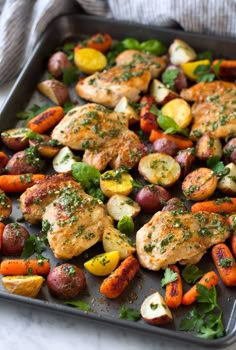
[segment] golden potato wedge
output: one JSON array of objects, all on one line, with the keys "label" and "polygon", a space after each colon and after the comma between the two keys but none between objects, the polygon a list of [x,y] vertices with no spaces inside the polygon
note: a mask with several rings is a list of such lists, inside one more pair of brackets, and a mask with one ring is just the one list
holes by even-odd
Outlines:
[{"label": "golden potato wedge", "polygon": [[141,306],[141,315],[146,322],[156,325],[162,325],[171,322],[173,318],[170,310],[166,304],[164,300],[164,299],[159,292],[155,292],[146,298],[143,302]]},{"label": "golden potato wedge", "polygon": [[162,114],[167,116],[173,119],[180,128],[183,129],[189,126],[192,120],[192,116],[191,109],[190,105],[183,99],[179,98],[175,98],[167,103],[162,107]]},{"label": "golden potato wedge", "polygon": [[226,165],[225,169],[229,169],[229,173],[227,174],[218,182],[217,187],[220,191],[227,195],[231,196],[235,196],[236,194],[236,165],[233,163],[229,163],[231,164]]},{"label": "golden potato wedge", "polygon": [[105,68],[107,64],[107,60],[105,55],[101,52],[92,48],[79,48],[75,47],[74,54],[74,62],[75,64],[83,73],[88,74],[92,74],[98,71],[102,71]]},{"label": "golden potato wedge", "polygon": [[120,231],[113,227],[108,227],[110,228],[105,228],[103,235],[102,241],[104,250],[106,252],[118,251],[120,253],[120,257],[122,260],[131,255],[135,253],[136,249],[135,250],[134,244],[126,235],[120,232]]},{"label": "golden potato wedge", "polygon": [[140,116],[139,115],[134,108],[130,105],[128,100],[127,97],[122,97],[121,99],[115,107],[114,111],[116,112],[120,112],[124,113],[128,116],[128,120],[129,124],[133,124],[139,121],[140,120]]},{"label": "golden potato wedge", "polygon": [[118,194],[116,194],[109,198],[109,199],[107,203],[107,209],[108,213],[114,220],[118,221],[122,219],[125,215],[129,216],[133,218],[138,215],[141,209],[138,203],[134,201],[130,198],[126,196]]},{"label": "golden potato wedge", "polygon": [[170,44],[169,50],[170,60],[172,64],[176,64],[179,65],[188,62],[193,61],[196,59],[197,55],[196,53],[191,46],[190,46],[185,42],[179,39],[175,39],[171,45]]},{"label": "golden potato wedge", "polygon": [[223,153],[220,139],[219,139],[208,134],[204,134],[204,135],[200,137],[196,144],[196,156],[200,159],[204,161],[205,161],[211,157],[215,156],[219,156],[221,158]]},{"label": "golden potato wedge", "polygon": [[45,96],[49,98],[49,99],[57,105],[62,105],[67,101],[70,99],[68,89],[66,85],[61,82],[57,80],[51,79],[53,80],[46,80],[42,82],[37,85],[38,90]]},{"label": "golden potato wedge", "polygon": [[153,96],[157,104],[162,105],[163,105],[169,101],[178,97],[179,95],[173,91],[167,88],[163,83],[156,79],[154,79],[151,85],[150,90],[150,95]]},{"label": "golden potato wedge", "polygon": [[133,188],[133,187],[132,183],[133,179],[131,175],[125,172],[120,172],[120,168],[115,170],[109,170],[102,174],[100,178],[100,186],[103,193],[108,197],[110,197],[116,194],[126,195],[130,194]]},{"label": "golden potato wedge", "polygon": [[44,278],[41,276],[36,275],[32,276],[5,276],[2,278],[2,282],[5,289],[10,293],[33,298],[36,297],[39,292],[44,281]]},{"label": "golden potato wedge", "polygon": [[202,167],[193,171],[186,176],[182,184],[182,191],[186,198],[195,201],[201,201],[211,196],[214,192],[217,186],[217,177],[213,171],[211,169]]},{"label": "golden potato wedge", "polygon": [[70,148],[66,146],[60,149],[60,150],[53,159],[52,163],[53,167],[54,170],[58,173],[67,173],[71,171],[72,164],[76,163],[77,161],[73,153],[70,149]]},{"label": "golden potato wedge", "polygon": [[158,184],[164,187],[169,187],[173,185],[179,178],[181,173],[181,169],[179,163],[172,157],[166,154],[162,153],[153,153],[143,157],[140,161],[138,167],[139,173],[148,181],[153,184]]}]

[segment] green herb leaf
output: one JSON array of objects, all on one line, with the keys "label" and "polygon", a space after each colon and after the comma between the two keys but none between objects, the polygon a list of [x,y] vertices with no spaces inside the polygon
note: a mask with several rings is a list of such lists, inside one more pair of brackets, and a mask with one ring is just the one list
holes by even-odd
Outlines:
[{"label": "green herb leaf", "polygon": [[124,306],[123,305],[120,311],[119,318],[128,320],[132,321],[136,321],[140,320],[141,316],[140,311],[132,308],[127,308]]},{"label": "green herb leaf", "polygon": [[[181,134],[187,137],[188,137],[188,129],[181,129],[173,119],[165,115],[164,115],[160,112],[158,117],[157,120],[159,126],[163,129],[166,134],[177,134],[175,133]],[[150,110],[151,112],[151,109]]]},{"label": "green herb leaf", "polygon": [[65,102],[63,106],[64,112],[65,115],[67,113],[76,106],[73,102],[69,101]]},{"label": "green herb leaf", "polygon": [[69,85],[77,81],[78,81],[80,74],[77,68],[73,66],[74,67],[65,68],[63,71],[63,76],[62,80],[64,84]]},{"label": "green herb leaf", "polygon": [[[204,303],[209,304],[211,305],[210,309],[213,310],[217,305],[216,295],[216,290],[215,286],[212,286],[212,288],[210,290],[205,286],[198,283],[196,285],[196,290],[197,288],[198,295],[196,298],[199,303]],[[211,310],[207,311],[208,312]]]},{"label": "green herb leaf", "polygon": [[103,202],[104,202],[106,197],[105,196],[99,187],[89,187],[86,191],[86,193],[102,201]]},{"label": "green herb leaf", "polygon": [[190,284],[195,284],[204,274],[205,273],[201,270],[195,265],[186,265],[182,272],[182,276],[185,281]]},{"label": "green herb leaf", "polygon": [[80,300],[76,301],[68,301],[64,303],[67,305],[73,307],[78,308],[82,311],[87,311],[85,312],[91,311],[91,307],[90,306],[87,302]]},{"label": "green herb leaf", "polygon": [[123,216],[122,219],[120,219],[117,225],[118,230],[125,234],[130,234],[134,232],[134,223],[132,217],[128,216]]},{"label": "green herb leaf", "polygon": [[218,156],[213,156],[207,160],[207,166],[214,171],[218,178],[221,178],[226,175],[230,172],[230,169],[224,166],[224,163],[222,161],[218,161],[220,160],[220,157]]},{"label": "green herb leaf", "polygon": [[193,309],[189,311],[186,318],[182,319],[179,326],[179,329],[183,331],[192,331],[199,332],[202,327],[203,327],[204,321],[201,314],[195,309]]},{"label": "green herb leaf", "polygon": [[210,73],[202,75],[197,79],[197,82],[211,82],[215,79],[215,75],[213,73]]},{"label": "green herb leaf", "polygon": [[211,51],[204,51],[206,52],[199,53],[197,56],[197,60],[203,60],[208,59],[210,61],[214,60],[213,59],[213,55]]},{"label": "green herb leaf", "polygon": [[33,255],[35,253],[41,254],[46,248],[48,245],[47,239],[45,236],[41,237],[32,235],[25,240],[25,241],[23,250],[20,257],[24,259],[26,259]]},{"label": "green herb leaf", "polygon": [[168,88],[172,90],[176,90],[174,88],[175,84],[175,80],[178,76],[179,72],[179,68],[174,68],[176,69],[169,69],[165,70],[163,74],[162,75],[162,81],[166,86]]},{"label": "green herb leaf", "polygon": [[219,78],[219,74],[220,66],[223,61],[223,59],[221,59],[213,66],[213,70],[217,78]]},{"label": "green herb leaf", "polygon": [[115,60],[118,55],[119,54],[126,49],[123,43],[121,42],[117,42],[113,44],[111,48],[107,54],[108,67],[113,65],[115,64]]},{"label": "green herb leaf", "polygon": [[81,183],[85,190],[95,185],[99,185],[100,177],[101,175],[99,171],[94,167],[88,164],[81,162],[77,162],[72,165],[72,175],[75,179],[77,181]]},{"label": "green herb leaf", "polygon": [[25,120],[25,124],[27,124],[29,120],[30,120],[47,109],[51,107],[52,106],[48,104],[41,106],[39,106],[35,104],[29,111],[25,111],[17,113],[16,115],[18,119]]},{"label": "green herb leaf", "polygon": [[140,44],[140,50],[146,52],[148,52],[154,55],[159,56],[160,56],[166,53],[167,52],[167,48],[166,47],[161,41],[153,39],[145,41]]},{"label": "green herb leaf", "polygon": [[171,268],[166,268],[164,274],[164,278],[162,278],[161,282],[161,286],[163,287],[168,284],[177,280],[178,276],[178,274],[170,269]]},{"label": "green herb leaf", "polygon": [[73,43],[65,43],[62,48],[62,51],[66,54],[68,59],[71,61],[73,61],[74,57],[74,47],[77,46]]},{"label": "green herb leaf", "polygon": [[140,182],[137,180],[132,180],[132,185],[134,189],[139,189],[143,188],[144,185]]},{"label": "green herb leaf", "polygon": [[124,45],[125,49],[138,50],[140,50],[140,45],[139,41],[133,38],[127,38],[123,40],[122,43]]},{"label": "green herb leaf", "polygon": [[197,66],[194,71],[193,74],[198,76],[205,75],[207,72],[208,74],[208,72],[210,68],[210,64],[201,64]]}]

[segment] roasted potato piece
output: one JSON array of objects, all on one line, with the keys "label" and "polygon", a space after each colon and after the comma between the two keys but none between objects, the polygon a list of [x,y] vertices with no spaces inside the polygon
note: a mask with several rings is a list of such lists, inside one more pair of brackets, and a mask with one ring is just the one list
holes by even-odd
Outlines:
[{"label": "roasted potato piece", "polygon": [[15,151],[19,151],[23,150],[28,147],[29,142],[28,138],[26,136],[27,132],[28,132],[31,130],[27,128],[13,128],[15,129],[10,129],[5,131],[1,133],[1,138],[3,143],[10,149]]},{"label": "roasted potato piece", "polygon": [[92,48],[75,48],[74,53],[74,62],[75,64],[83,73],[88,74],[92,74],[98,71],[102,71],[106,66],[107,64],[107,60],[105,55],[101,52]]},{"label": "roasted potato piece", "polygon": [[[166,69],[162,75],[162,80],[165,85],[166,83],[166,87],[167,87],[174,90],[174,91],[179,92],[183,89],[187,88],[187,79],[183,71],[179,66],[173,65],[169,65]],[[173,82],[173,85],[172,85],[168,82],[167,84],[166,81],[166,77],[170,76],[171,72],[169,71],[172,71],[175,70],[177,74],[177,75]]]},{"label": "roasted potato piece", "polygon": [[108,213],[114,220],[118,221],[122,219],[125,215],[129,216],[133,218],[138,215],[141,209],[138,203],[134,201],[130,198],[126,196],[118,194],[114,194],[116,195],[111,196],[108,201],[107,204],[107,209]]},{"label": "roasted potato piece", "polygon": [[211,196],[214,192],[216,188],[217,184],[217,177],[213,171],[208,168],[206,168],[202,167],[195,170],[187,175],[184,180],[182,184],[182,191],[186,198],[195,201],[201,201]]},{"label": "roasted potato piece", "polygon": [[191,46],[190,46],[185,42],[179,39],[175,39],[171,45],[170,44],[169,50],[170,60],[172,64],[176,64],[179,65],[188,62],[193,61],[196,59],[197,55],[196,53]]},{"label": "roasted potato piece", "polygon": [[12,211],[12,202],[10,198],[6,196],[6,195],[3,190],[0,189],[0,221],[8,218],[10,215]]},{"label": "roasted potato piece", "polygon": [[64,300],[73,298],[77,296],[81,291],[85,289],[86,285],[86,280],[85,276],[83,272],[80,268],[73,264],[65,263],[54,268],[50,271],[47,277],[47,285],[50,292],[53,296],[59,299],[64,299]]},{"label": "roasted potato piece", "polygon": [[187,149],[179,151],[175,159],[179,164],[181,168],[181,175],[182,179],[184,177],[190,172],[191,168],[192,165],[195,159],[195,149],[193,148],[187,148]]},{"label": "roasted potato piece", "polygon": [[11,223],[6,225],[3,232],[2,241],[2,248],[1,248],[3,255],[8,256],[20,256],[23,250],[26,239],[30,237],[29,233],[26,228],[22,226],[17,223]]},{"label": "roasted potato piece", "polygon": [[227,195],[231,196],[235,196],[236,194],[236,165],[233,163],[229,163],[231,164],[226,165],[225,169],[229,169],[229,173],[222,177],[220,181],[218,183],[217,188],[222,192]]},{"label": "roasted potato piece", "polygon": [[66,85],[61,82],[57,80],[45,80],[37,85],[38,90],[45,96],[47,97],[53,102],[57,105],[62,105],[67,101],[70,99],[68,89]]},{"label": "roasted potato piece", "polygon": [[167,116],[173,119],[179,127],[179,128],[183,129],[189,126],[192,120],[192,116],[191,109],[190,105],[183,99],[179,98],[175,98],[167,103],[162,107],[162,114]]},{"label": "roasted potato piece", "polygon": [[181,67],[184,73],[189,79],[193,80],[197,80],[197,79],[199,76],[194,73],[198,66],[208,66],[210,65],[210,61],[206,59],[207,60],[200,60],[192,62],[189,62],[181,64]]},{"label": "roasted potato piece", "polygon": [[39,137],[35,139],[30,139],[29,141],[29,145],[33,147],[36,147],[40,155],[46,158],[53,158],[59,152],[61,148],[58,144],[60,143],[56,140],[51,139],[50,136],[46,135],[39,135]]},{"label": "roasted potato piece", "polygon": [[67,173],[71,171],[72,164],[76,163],[77,161],[74,154],[73,153],[70,149],[70,148],[66,146],[60,149],[60,150],[54,158],[52,163],[53,167],[54,170],[58,173]]},{"label": "roasted potato piece", "polygon": [[138,167],[139,173],[144,176],[146,180],[153,184],[158,184],[164,187],[170,187],[179,179],[181,171],[180,165],[178,163],[174,158],[166,154],[160,153],[154,153],[143,157],[140,161]]},{"label": "roasted potato piece", "polygon": [[223,153],[227,160],[236,164],[236,138],[231,138],[224,147],[223,149]]},{"label": "roasted potato piece", "polygon": [[219,156],[217,157],[221,158],[223,151],[222,152],[222,147],[220,139],[214,137],[209,134],[205,134],[199,138],[196,144],[196,156],[200,159],[204,161],[214,156]]},{"label": "roasted potato piece", "polygon": [[115,194],[128,195],[132,192],[133,187],[132,183],[133,179],[131,175],[125,172],[120,172],[120,168],[115,170],[109,170],[102,174],[100,178],[100,186],[103,193],[108,197],[110,197],[114,195]]},{"label": "roasted potato piece", "polygon": [[136,200],[140,205],[143,211],[149,213],[154,213],[162,208],[165,203],[170,199],[170,194],[167,190],[162,187],[158,185],[147,185],[149,186],[145,186],[141,189],[140,189],[136,195]]},{"label": "roasted potato piece", "polygon": [[166,204],[162,209],[162,211],[169,211],[182,209],[183,210],[187,210],[186,206],[185,205],[183,201],[176,197],[172,197],[174,198],[169,199]]},{"label": "roasted potato piece", "polygon": [[166,138],[162,138],[155,140],[152,145],[152,148],[153,152],[165,153],[173,157],[176,156],[178,149],[177,143],[173,141]]},{"label": "roasted potato piece", "polygon": [[144,301],[141,306],[141,315],[145,321],[154,325],[162,325],[171,322],[173,318],[170,310],[166,304],[163,297],[161,296],[159,292],[156,292],[151,295],[147,297]]},{"label": "roasted potato piece", "polygon": [[12,175],[23,174],[33,174],[40,173],[44,165],[44,161],[41,159],[37,150],[35,147],[30,147],[22,151],[20,151],[14,154],[7,164],[6,167],[7,172]]},{"label": "roasted potato piece", "polygon": [[118,230],[113,227],[109,227],[111,228],[105,228],[103,235],[102,241],[104,250],[106,252],[118,251],[120,253],[120,257],[122,260],[131,255],[135,253],[135,248],[133,243],[126,235],[122,233]]},{"label": "roasted potato piece", "polygon": [[120,112],[124,113],[128,116],[128,120],[130,125],[135,123],[138,122],[139,122],[140,118],[138,114],[134,108],[130,105],[128,100],[126,97],[122,97],[121,99],[115,107],[114,111],[116,112]]},{"label": "roasted potato piece", "polygon": [[163,83],[156,79],[154,79],[151,85],[150,90],[150,95],[153,96],[157,104],[162,105],[163,105],[169,101],[178,97],[178,94],[175,92],[167,88]]},{"label": "roasted potato piece", "polygon": [[92,258],[83,264],[87,271],[88,271],[92,274],[98,276],[106,276],[110,274],[116,268],[119,263],[120,259],[120,253],[117,251],[110,251],[112,252],[108,252],[97,255]]},{"label": "roasted potato piece", "polygon": [[33,298],[36,297],[39,292],[44,281],[44,277],[35,275],[33,276],[5,276],[2,278],[2,282],[5,289],[10,293]]},{"label": "roasted potato piece", "polygon": [[51,75],[57,79],[62,77],[63,74],[63,70],[66,68],[70,68],[72,67],[72,63],[69,60],[64,52],[60,51],[58,51],[51,56],[48,62],[48,70]]}]

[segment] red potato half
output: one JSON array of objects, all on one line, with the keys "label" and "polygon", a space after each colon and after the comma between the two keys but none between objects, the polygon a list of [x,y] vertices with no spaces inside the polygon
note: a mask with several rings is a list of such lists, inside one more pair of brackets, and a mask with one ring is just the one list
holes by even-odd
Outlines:
[{"label": "red potato half", "polygon": [[147,297],[144,301],[141,306],[141,315],[146,322],[156,325],[163,325],[172,321],[173,318],[170,310],[166,304],[163,298],[160,294],[159,292],[156,292],[151,295]]},{"label": "red potato half", "polygon": [[143,157],[140,161],[138,167],[139,173],[148,181],[153,184],[158,184],[164,187],[169,187],[173,185],[179,178],[181,173],[181,168],[177,161],[172,157],[166,154],[160,153],[154,153]]},{"label": "red potato half", "polygon": [[167,190],[162,187],[158,185],[153,185],[149,186],[145,186],[140,190],[139,191],[136,196],[136,201],[141,207],[143,211],[149,213],[153,213],[161,209],[170,198],[170,194]]},{"label": "red potato half", "polygon": [[5,131],[1,133],[1,138],[3,143],[10,149],[15,151],[19,151],[23,150],[28,147],[29,142],[28,138],[26,136],[27,132],[28,132],[31,130],[27,128],[13,128],[15,129],[10,129]]}]

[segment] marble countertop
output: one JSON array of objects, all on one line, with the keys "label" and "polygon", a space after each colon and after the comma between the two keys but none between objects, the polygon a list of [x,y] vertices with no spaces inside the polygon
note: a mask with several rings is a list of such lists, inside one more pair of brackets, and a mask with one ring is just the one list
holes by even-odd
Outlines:
[{"label": "marble countertop", "polygon": [[[39,350],[55,349],[59,350],[70,349],[77,349],[81,346],[87,350],[118,350],[122,349],[135,350],[171,350],[175,347],[175,350],[185,350],[189,349],[190,344],[174,343],[169,339],[147,335],[139,334],[133,331],[122,329],[85,320],[76,319],[69,316],[62,316],[49,312],[51,311],[34,309],[28,305],[14,303],[5,301],[0,298],[0,343],[1,349],[12,350],[24,350],[28,349],[33,350]],[[1,106],[13,83],[9,83],[0,89],[0,106]],[[197,346],[196,347],[191,344],[191,350],[201,350],[201,347]],[[231,345],[227,350],[236,350],[236,345]]]}]

